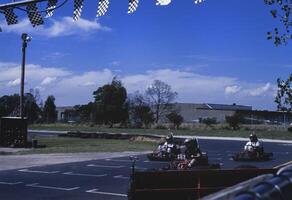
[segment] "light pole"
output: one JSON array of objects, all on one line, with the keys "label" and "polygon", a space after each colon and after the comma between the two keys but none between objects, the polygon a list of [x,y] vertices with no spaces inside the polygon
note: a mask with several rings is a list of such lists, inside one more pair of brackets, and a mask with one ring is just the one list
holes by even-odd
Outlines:
[{"label": "light pole", "polygon": [[25,70],[25,65],[26,51],[27,43],[31,41],[31,37],[27,36],[29,35],[25,33],[23,33],[21,37],[22,41],[22,60],[21,75],[20,92],[20,116],[22,120],[24,117],[24,99],[24,88]]}]

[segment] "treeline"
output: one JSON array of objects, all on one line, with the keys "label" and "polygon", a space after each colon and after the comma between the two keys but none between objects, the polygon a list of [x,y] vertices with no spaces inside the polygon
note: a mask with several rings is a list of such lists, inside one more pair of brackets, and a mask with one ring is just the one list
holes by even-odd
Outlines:
[{"label": "treeline", "polygon": [[[171,86],[159,80],[155,80],[146,90],[143,94],[138,91],[128,95],[127,91],[120,80],[114,77],[111,82],[100,87],[93,91],[93,101],[83,105],[75,105],[73,109],[64,110],[63,119],[65,122],[72,121],[83,123],[103,124],[111,127],[115,124],[119,124],[121,126],[148,127],[154,123],[165,122],[173,123],[174,126],[178,128],[183,121],[183,117],[179,115],[177,111],[171,106],[177,96],[176,92],[172,91]],[[29,123],[55,123],[57,119],[57,115],[54,96],[48,96],[44,104],[42,103],[38,90],[31,90],[30,92],[25,94],[25,101],[24,105],[25,111],[25,115],[28,119]],[[19,116],[19,97],[18,93],[13,95],[5,95],[0,98],[0,117],[5,116]]]},{"label": "treeline", "polygon": [[120,80],[113,78],[112,82],[104,85],[93,92],[94,101],[84,105],[76,105],[73,110],[66,110],[64,114],[64,121],[77,121],[83,123],[90,122],[96,124],[103,124],[112,127],[115,123],[125,127],[128,126],[133,126],[138,128],[143,127],[148,127],[154,123],[158,123],[166,120],[173,123],[176,128],[183,122],[183,118],[173,108],[171,103],[175,100],[177,93],[172,91],[171,87],[167,84],[159,80],[155,80],[146,90],[143,94],[138,91],[132,94],[128,95],[127,91]]},{"label": "treeline", "polygon": [[[30,92],[26,93],[24,96],[24,115],[27,119],[29,124],[34,123],[52,123],[56,122],[57,118],[57,113],[55,103],[55,99],[53,95],[48,96],[44,104],[43,103],[40,97],[39,90],[35,90],[31,89]],[[15,117],[20,115],[20,98],[19,94],[16,94],[12,95],[5,95],[1,97],[0,98],[0,117],[12,116]]]}]

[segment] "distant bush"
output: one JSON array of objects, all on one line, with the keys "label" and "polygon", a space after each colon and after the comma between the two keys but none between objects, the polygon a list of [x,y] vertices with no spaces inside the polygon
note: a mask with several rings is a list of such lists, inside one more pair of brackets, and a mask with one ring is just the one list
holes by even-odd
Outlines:
[{"label": "distant bush", "polygon": [[158,124],[153,128],[158,129],[167,129],[167,127],[161,124]]},{"label": "distant bush", "polygon": [[178,129],[180,125],[181,125],[184,120],[184,118],[179,114],[175,112],[172,112],[166,115],[166,116],[169,121],[170,122],[171,122],[176,129]]},{"label": "distant bush", "polygon": [[215,118],[203,118],[205,119],[201,119],[201,123],[203,123],[207,125],[207,126],[211,126],[213,124],[217,124],[217,119]]},{"label": "distant bush", "polygon": [[235,114],[231,116],[227,116],[225,117],[226,121],[233,130],[236,130],[240,129],[239,124],[242,120],[242,118],[239,114],[235,113]]},{"label": "distant bush", "polygon": [[288,131],[291,132],[292,132],[292,126],[291,124],[288,128]]}]

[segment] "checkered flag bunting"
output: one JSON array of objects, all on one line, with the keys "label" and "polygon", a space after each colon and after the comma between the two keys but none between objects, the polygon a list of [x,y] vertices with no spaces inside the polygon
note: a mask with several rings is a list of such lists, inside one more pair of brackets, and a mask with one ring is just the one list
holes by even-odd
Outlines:
[{"label": "checkered flag bunting", "polygon": [[74,0],[74,7],[73,20],[76,21],[81,17],[81,16],[83,5],[84,0]]},{"label": "checkered flag bunting", "polygon": [[28,5],[27,5],[26,9],[28,14],[28,17],[30,21],[33,26],[34,27],[40,25],[42,25],[44,22],[42,17],[38,11],[38,9],[36,5],[36,3],[32,3]]},{"label": "checkered flag bunting", "polygon": [[13,12],[13,8],[7,8],[4,10],[4,14],[6,19],[7,24],[10,25],[17,24],[18,22],[16,14]]},{"label": "checkered flag bunting", "polygon": [[55,7],[56,9],[56,5],[58,1],[59,0],[48,0],[48,4],[46,10],[46,17],[52,17],[54,12]]},{"label": "checkered flag bunting", "polygon": [[128,13],[132,13],[136,11],[137,8],[139,3],[139,0],[129,0]]},{"label": "checkered flag bunting", "polygon": [[99,3],[97,13],[97,17],[99,17],[105,15],[106,11],[107,12],[109,5],[110,1],[109,3],[109,0],[99,0]]}]

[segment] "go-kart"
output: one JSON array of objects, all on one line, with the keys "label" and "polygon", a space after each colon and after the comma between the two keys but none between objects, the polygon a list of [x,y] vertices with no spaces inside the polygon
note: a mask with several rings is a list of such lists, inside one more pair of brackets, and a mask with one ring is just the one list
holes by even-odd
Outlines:
[{"label": "go-kart", "polygon": [[166,149],[165,147],[164,149],[160,144],[157,149],[154,150],[153,153],[148,154],[147,156],[150,161],[172,161],[176,159],[180,153],[180,147],[175,144],[170,144],[172,145],[167,145]]},{"label": "go-kart", "polygon": [[190,158],[174,161],[170,163],[167,169],[170,170],[179,170],[198,169],[216,169],[220,168],[220,164],[210,164],[208,161],[208,157],[206,153],[204,151],[203,153],[199,153],[201,154],[197,156],[188,157]]},{"label": "go-kart", "polygon": [[232,159],[235,161],[267,161],[272,159],[273,157],[273,153],[268,153],[263,151],[265,150],[261,147],[262,148],[256,148],[252,150],[248,151],[246,150],[236,154],[232,156]]}]

